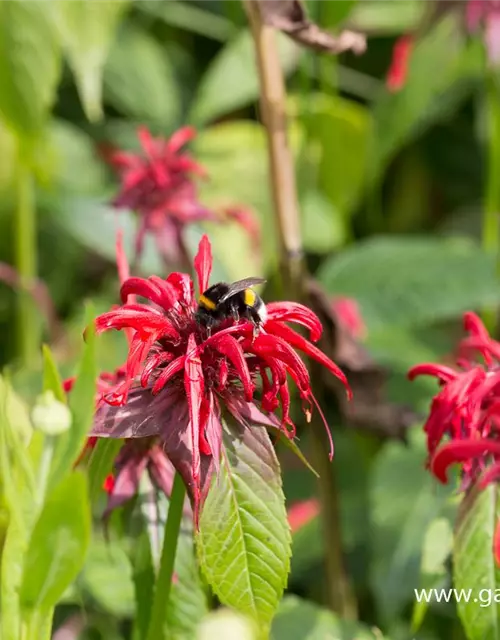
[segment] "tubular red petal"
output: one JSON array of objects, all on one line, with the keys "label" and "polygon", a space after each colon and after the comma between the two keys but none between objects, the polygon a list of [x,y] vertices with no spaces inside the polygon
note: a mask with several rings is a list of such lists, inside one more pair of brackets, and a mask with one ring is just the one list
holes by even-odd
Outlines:
[{"label": "tubular red petal", "polygon": [[293,302],[271,302],[266,305],[268,315],[268,319],[281,322],[293,322],[302,325],[309,329],[310,333],[310,339],[314,342],[318,341],[322,334],[323,329],[320,321],[314,312],[304,305]]},{"label": "tubular red petal", "polygon": [[152,136],[150,131],[144,126],[139,126],[137,130],[137,136],[144,151],[149,160],[154,160],[156,153],[156,147],[155,142]]},{"label": "tubular red petal", "polygon": [[169,362],[174,358],[173,354],[164,352],[160,352],[149,357],[143,368],[141,376],[141,386],[145,389],[148,385],[149,379],[154,369],[161,365]]},{"label": "tubular red petal", "polygon": [[211,245],[207,235],[204,235],[200,241],[197,254],[194,259],[194,267],[197,274],[199,291],[200,294],[204,292],[208,287],[212,266],[212,260]]},{"label": "tubular red petal", "polygon": [[407,375],[410,381],[421,375],[436,376],[441,382],[447,382],[456,378],[457,372],[449,367],[442,365],[431,363],[423,363],[410,368]]},{"label": "tubular red petal", "polygon": [[152,391],[153,395],[156,395],[167,383],[173,376],[183,369],[186,361],[186,356],[179,356],[165,367],[162,372],[158,377],[153,386]]},{"label": "tubular red petal", "polygon": [[[117,232],[116,241],[116,256],[118,273],[120,282],[122,285],[129,279],[130,275],[130,271],[128,261],[124,250],[123,243],[123,232],[120,228]],[[135,297],[130,301],[135,303]],[[128,300],[124,300],[125,304]]]},{"label": "tubular red petal", "polygon": [[321,351],[317,347],[288,327],[278,322],[268,321],[266,324],[266,331],[281,338],[293,347],[301,350],[307,355],[318,362],[330,371],[336,377],[342,382],[346,389],[349,400],[353,395],[345,375],[340,368]]},{"label": "tubular red petal", "polygon": [[269,334],[260,334],[254,342],[253,348],[256,353],[272,357],[283,362],[289,371],[294,373],[300,389],[304,391],[310,390],[310,381],[309,374],[305,365],[299,356],[290,346],[287,342],[278,336]]},{"label": "tubular red petal", "polygon": [[279,388],[279,394],[281,402],[282,414],[282,425],[284,429],[286,435],[289,439],[293,439],[296,434],[296,428],[291,419],[289,414],[291,402],[290,399],[290,395],[287,382],[286,382]]},{"label": "tubular red petal", "polygon": [[228,358],[233,366],[235,368],[242,383],[247,401],[251,400],[253,396],[254,388],[244,353],[238,341],[233,336],[225,334],[211,344],[215,349]]},{"label": "tubular red petal", "polygon": [[191,277],[187,274],[175,272],[167,276],[167,282],[177,291],[177,298],[180,302],[189,307],[193,305],[194,299],[194,289]]},{"label": "tubular red petal", "polygon": [[191,140],[196,137],[196,129],[191,126],[185,126],[176,131],[169,139],[166,145],[166,151],[171,154],[175,154],[176,153]]},{"label": "tubular red petal", "polygon": [[184,370],[184,386],[187,398],[189,410],[189,424],[192,452],[192,468],[194,511],[195,528],[198,528],[199,518],[199,513],[201,493],[200,488],[200,452],[199,448],[200,430],[200,414],[201,404],[204,392],[204,380],[202,364],[199,355],[199,350],[197,346],[194,334],[190,334],[188,341],[188,355],[186,356]]},{"label": "tubular red petal", "polygon": [[178,293],[174,287],[167,281],[154,275],[149,277],[149,281],[153,283],[157,286],[160,293],[161,299],[161,305],[165,310],[169,310],[175,306],[178,302]]},{"label": "tubular red petal", "polygon": [[500,442],[483,439],[468,439],[449,442],[440,447],[435,453],[430,463],[431,472],[444,484],[448,482],[447,473],[448,469],[451,465],[490,454],[495,455],[500,455]]},{"label": "tubular red petal", "polygon": [[490,340],[490,336],[484,324],[480,318],[476,314],[472,312],[466,312],[463,316],[463,324],[465,331],[483,340],[488,341]]},{"label": "tubular red petal", "polygon": [[142,297],[150,300],[161,306],[161,293],[157,285],[149,279],[148,280],[138,277],[130,277],[121,285],[120,294],[122,302],[126,303],[127,299],[130,294],[138,295]]}]

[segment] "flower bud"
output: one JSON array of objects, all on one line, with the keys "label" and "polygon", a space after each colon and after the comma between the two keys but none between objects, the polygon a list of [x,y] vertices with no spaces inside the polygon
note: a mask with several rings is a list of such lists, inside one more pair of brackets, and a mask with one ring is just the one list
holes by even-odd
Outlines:
[{"label": "flower bud", "polygon": [[37,401],[32,411],[31,416],[34,428],[50,436],[55,436],[65,432],[71,427],[71,413],[68,407],[56,399],[52,391],[46,391],[36,399]]}]

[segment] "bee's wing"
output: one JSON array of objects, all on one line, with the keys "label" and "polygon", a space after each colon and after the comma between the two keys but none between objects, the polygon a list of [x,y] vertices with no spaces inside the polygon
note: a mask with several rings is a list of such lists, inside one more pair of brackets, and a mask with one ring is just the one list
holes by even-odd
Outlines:
[{"label": "bee's wing", "polygon": [[221,303],[225,301],[235,294],[257,285],[262,284],[266,282],[264,278],[250,277],[232,283],[228,285],[229,287],[227,292],[220,298],[219,303]]}]

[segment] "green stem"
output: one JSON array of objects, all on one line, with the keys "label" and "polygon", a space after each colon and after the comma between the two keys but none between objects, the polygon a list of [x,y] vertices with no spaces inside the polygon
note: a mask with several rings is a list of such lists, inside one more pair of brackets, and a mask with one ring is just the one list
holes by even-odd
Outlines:
[{"label": "green stem", "polygon": [[17,204],[15,220],[15,264],[21,281],[21,285],[18,295],[17,324],[18,353],[24,366],[30,366],[36,358],[39,342],[37,315],[34,307],[34,303],[30,295],[30,290],[36,277],[37,252],[36,237],[36,215],[33,180],[24,155],[20,150],[18,158],[17,177]]},{"label": "green stem", "polygon": [[174,480],[164,535],[162,552],[155,590],[148,632],[147,640],[165,640],[167,636],[165,625],[177,546],[185,495],[185,487],[181,476],[176,472]]},{"label": "green stem", "polygon": [[45,435],[40,460],[37,479],[36,498],[36,502],[40,510],[43,505],[47,488],[51,467],[56,441],[56,437],[49,435]]}]

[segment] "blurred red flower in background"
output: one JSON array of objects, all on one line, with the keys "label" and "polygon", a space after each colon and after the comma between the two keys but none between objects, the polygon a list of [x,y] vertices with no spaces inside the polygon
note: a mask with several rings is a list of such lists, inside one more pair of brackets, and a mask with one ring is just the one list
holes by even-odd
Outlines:
[{"label": "blurred red flower in background", "polygon": [[474,32],[484,28],[484,39],[489,61],[494,65],[500,64],[500,0],[468,0],[466,8],[466,24],[469,31]]},{"label": "blurred red flower in background", "polygon": [[389,91],[396,92],[400,90],[404,85],[407,78],[410,60],[414,45],[414,39],[412,35],[406,34],[397,39],[393,48],[391,63],[386,78],[386,85]]},{"label": "blurred red flower in background", "polygon": [[135,240],[135,251],[137,260],[141,257],[146,233],[154,235],[159,252],[168,264],[186,264],[190,262],[183,235],[184,226],[201,221],[227,222],[234,220],[246,230],[255,246],[259,247],[260,231],[254,212],[243,206],[234,206],[218,211],[212,211],[200,203],[196,178],[207,177],[205,169],[186,152],[181,149],[197,135],[194,127],[182,127],[168,139],[153,137],[146,127],[139,127],[138,136],[142,149],[141,154],[119,150],[106,150],[104,154],[106,160],[116,171],[121,179],[121,189],[111,204],[117,207],[130,209],[138,215],[138,228]]},{"label": "blurred red flower in background", "polygon": [[[228,410],[245,429],[253,423],[277,428],[289,438],[295,437],[295,427],[290,416],[290,392],[287,375],[296,383],[308,420],[314,403],[322,416],[313,394],[307,369],[296,350],[301,351],[324,366],[349,389],[344,374],[322,351],[286,324],[293,322],[308,328],[312,342],[319,339],[323,327],[316,315],[304,305],[291,302],[275,302],[267,305],[267,320],[256,337],[252,323],[229,319],[217,326],[210,336],[196,320],[197,301],[191,277],[182,273],[173,273],[165,279],[153,276],[147,279],[130,277],[121,286],[123,305],[95,319],[98,333],[111,329],[131,331],[129,352],[122,380],[107,393],[97,411],[92,435],[101,437],[136,438],[159,436],[164,453],[182,476],[193,501],[195,520],[197,521],[200,505],[206,495],[213,470],[218,471],[222,437],[221,411]],[[204,235],[194,262],[200,293],[207,289],[212,266],[211,246]],[[151,304],[127,302],[129,295],[145,297]],[[254,397],[259,378],[262,383],[260,400]],[[272,414],[280,408],[280,420]]]},{"label": "blurred red flower in background", "polygon": [[[446,484],[448,467],[456,463],[461,464],[461,490],[466,491],[477,482],[481,490],[492,482],[500,480],[500,343],[491,338],[481,320],[474,313],[470,312],[464,315],[464,326],[469,335],[460,342],[458,348],[458,370],[432,363],[417,365],[409,371],[410,380],[420,375],[431,375],[437,377],[442,389],[433,399],[429,416],[424,428],[427,435],[427,444],[429,456],[428,465],[433,474],[442,482]],[[500,566],[500,528],[497,524],[494,550],[496,561]],[[477,361],[477,356],[482,357],[482,362]]]},{"label": "blurred red flower in background", "polygon": [[366,337],[367,333],[367,329],[360,310],[358,302],[355,299],[347,297],[335,297],[331,303],[331,307],[336,320],[347,333],[357,339],[362,339]]}]

